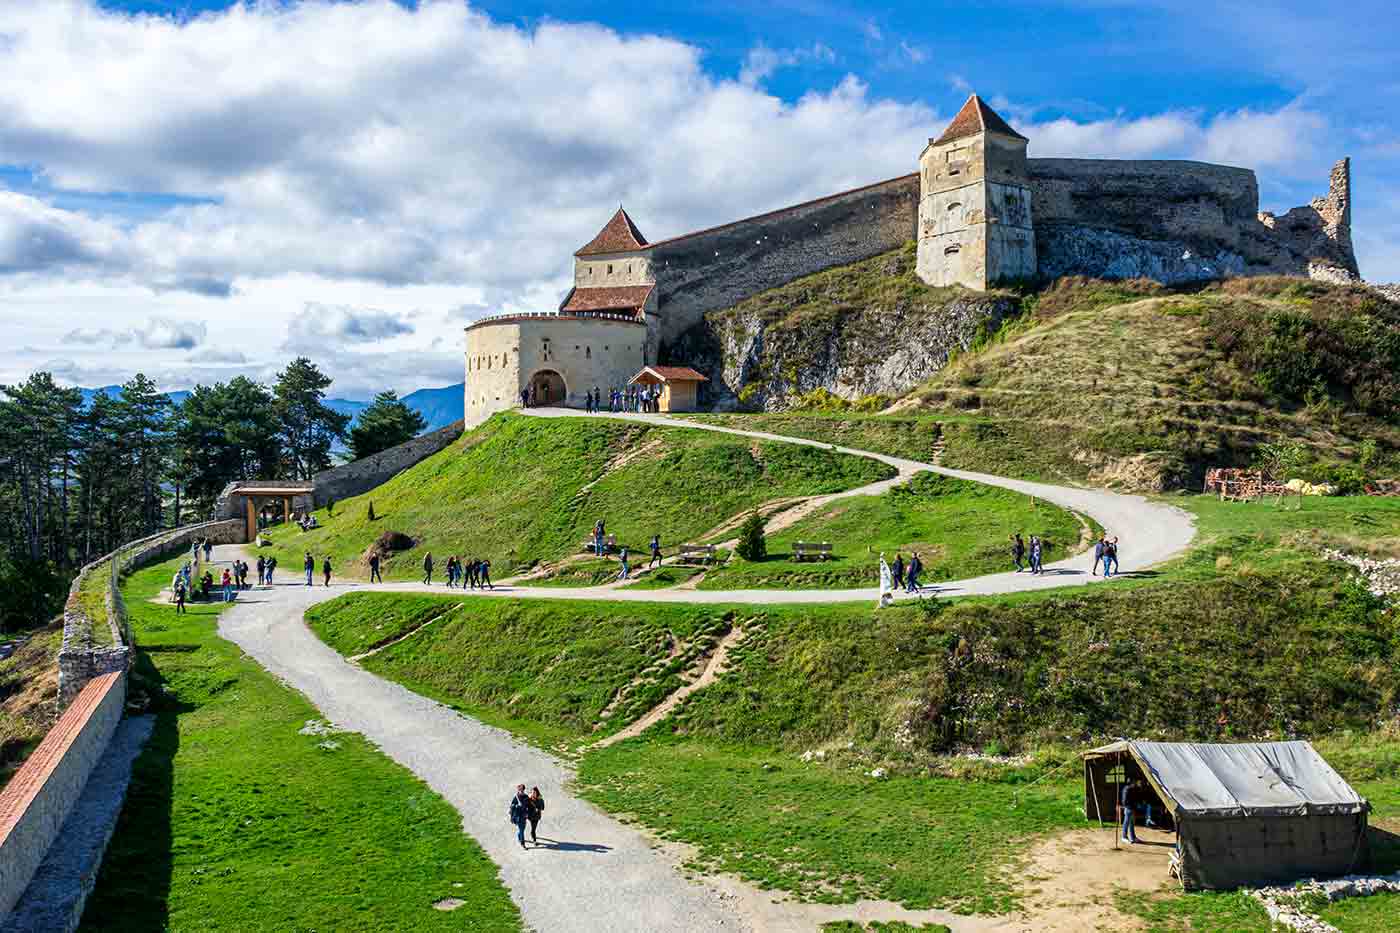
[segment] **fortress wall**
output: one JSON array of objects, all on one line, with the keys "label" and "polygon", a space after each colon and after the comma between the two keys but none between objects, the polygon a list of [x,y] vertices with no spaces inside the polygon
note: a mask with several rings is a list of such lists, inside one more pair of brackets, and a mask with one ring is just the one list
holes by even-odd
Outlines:
[{"label": "fortress wall", "polygon": [[662,318],[661,343],[670,343],[709,311],[725,308],[760,292],[823,269],[848,264],[898,247],[915,238],[919,195],[919,177],[916,173],[708,230],[652,244],[650,251]]},{"label": "fortress wall", "polygon": [[519,393],[523,383],[518,362],[521,328],[519,321],[504,321],[476,325],[466,330],[466,362],[464,396],[464,427],[469,429],[483,422],[496,412],[516,407],[519,403]]},{"label": "fortress wall", "polygon": [[313,499],[315,507],[324,506],[330,498],[341,500],[364,493],[385,482],[399,472],[412,466],[447,447],[463,433],[463,422],[460,420],[444,428],[417,436],[404,443],[372,455],[314,474],[311,481],[314,487]]},{"label": "fortress wall", "polygon": [[554,319],[545,318],[531,319],[521,324],[518,356],[522,386],[540,370],[553,370],[563,379],[567,393],[566,405],[583,408],[586,393],[596,386],[603,392],[623,385],[644,366],[647,340],[647,326],[645,321],[561,316]]}]

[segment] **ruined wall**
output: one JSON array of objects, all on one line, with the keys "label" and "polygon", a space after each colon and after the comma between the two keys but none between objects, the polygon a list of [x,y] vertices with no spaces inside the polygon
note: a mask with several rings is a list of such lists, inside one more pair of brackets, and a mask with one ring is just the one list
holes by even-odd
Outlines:
[{"label": "ruined wall", "polygon": [[444,428],[417,436],[404,443],[364,458],[314,474],[311,481],[314,487],[313,499],[315,507],[321,507],[331,498],[341,500],[364,493],[385,482],[396,474],[443,450],[462,434],[464,424],[460,420]]},{"label": "ruined wall", "polygon": [[920,179],[917,173],[718,227],[654,244],[649,248],[662,318],[661,344],[671,342],[710,311],[729,307],[749,296],[830,267],[849,264],[896,248],[915,238]]},{"label": "ruined wall", "polygon": [[1334,166],[1328,196],[1279,217],[1258,212],[1258,184],[1252,170],[1188,161],[1049,159],[1029,159],[1039,277],[1047,279],[1076,274],[1108,278],[1149,277],[1168,284],[1232,276],[1266,274],[1313,275],[1318,267],[1334,268],[1355,276],[1356,265],[1350,242],[1349,171],[1346,159]]}]

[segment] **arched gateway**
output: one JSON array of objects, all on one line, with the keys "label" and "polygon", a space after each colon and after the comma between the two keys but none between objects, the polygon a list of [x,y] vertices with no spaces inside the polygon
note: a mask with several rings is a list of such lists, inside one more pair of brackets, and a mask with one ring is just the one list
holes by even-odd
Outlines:
[{"label": "arched gateway", "polygon": [[533,404],[544,406],[553,406],[565,404],[568,394],[566,384],[558,372],[546,369],[538,371],[532,375],[529,385]]}]

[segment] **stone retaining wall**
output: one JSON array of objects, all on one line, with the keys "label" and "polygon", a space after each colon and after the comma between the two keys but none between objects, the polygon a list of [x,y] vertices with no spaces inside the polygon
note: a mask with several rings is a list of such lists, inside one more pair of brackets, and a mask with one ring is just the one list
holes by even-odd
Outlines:
[{"label": "stone retaining wall", "polygon": [[[106,673],[127,671],[132,643],[118,581],[122,573],[189,548],[194,541],[207,539],[216,544],[244,543],[244,524],[239,520],[202,523],[161,532],[125,545],[84,567],[73,582],[64,611],[64,636],[58,658],[60,707],[71,702],[93,678]],[[80,591],[93,574],[107,574],[104,597],[107,618],[92,619],[81,602]],[[107,625],[112,635],[111,645],[98,644],[94,636],[93,627]]]},{"label": "stone retaining wall", "polygon": [[312,478],[314,507],[321,507],[331,498],[341,500],[367,492],[386,481],[396,474],[443,450],[463,433],[464,423],[460,420],[447,427],[418,436],[404,443],[367,457],[317,473]]},{"label": "stone retaining wall", "polygon": [[127,692],[125,670],[107,673],[90,680],[0,794],[0,916],[8,913],[17,903],[78,800],[97,762],[101,759],[122,716]]}]

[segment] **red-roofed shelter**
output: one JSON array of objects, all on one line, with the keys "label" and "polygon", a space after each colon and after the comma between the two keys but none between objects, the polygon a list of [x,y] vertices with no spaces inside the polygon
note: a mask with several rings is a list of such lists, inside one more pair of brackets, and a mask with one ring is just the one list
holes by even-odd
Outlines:
[{"label": "red-roofed shelter", "polygon": [[629,384],[660,386],[659,411],[664,412],[687,412],[696,411],[698,406],[698,389],[701,383],[709,381],[704,375],[689,367],[655,366],[646,366],[630,380]]}]

